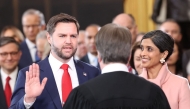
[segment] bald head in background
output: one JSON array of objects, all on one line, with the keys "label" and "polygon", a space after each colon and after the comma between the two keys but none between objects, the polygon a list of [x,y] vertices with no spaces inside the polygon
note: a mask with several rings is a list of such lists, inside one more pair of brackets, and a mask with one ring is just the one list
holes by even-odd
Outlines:
[{"label": "bald head in background", "polygon": [[137,36],[137,25],[136,25],[134,17],[132,15],[124,13],[122,13],[118,15],[113,19],[112,23],[117,24],[121,26],[125,27],[129,29],[132,35],[132,45],[135,41]]},{"label": "bald head in background", "polygon": [[98,31],[99,31],[100,27],[100,26],[96,24],[92,24],[88,26],[85,30],[87,35],[85,39],[85,42],[88,52],[90,52],[92,55],[97,56],[97,52],[95,44],[95,36]]},{"label": "bald head in background", "polygon": [[182,38],[181,30],[180,27],[177,22],[171,19],[170,19],[168,20],[167,20],[160,25],[159,30],[160,30],[170,35],[176,42],[180,42]]},{"label": "bald head in background", "polygon": [[87,54],[87,49],[85,45],[85,41],[86,33],[84,30],[80,30],[79,32],[78,41],[77,39],[78,43],[77,50],[75,54],[75,58],[78,59],[82,58],[83,57]]}]

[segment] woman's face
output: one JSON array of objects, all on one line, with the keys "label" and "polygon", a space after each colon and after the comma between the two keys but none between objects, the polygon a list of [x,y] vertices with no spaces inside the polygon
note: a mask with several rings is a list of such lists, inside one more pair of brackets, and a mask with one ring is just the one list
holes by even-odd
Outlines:
[{"label": "woman's face", "polygon": [[174,49],[173,52],[167,61],[167,64],[170,65],[175,65],[178,59],[179,52],[178,49],[176,42],[174,45]]},{"label": "woman's face", "polygon": [[134,63],[134,66],[136,70],[138,73],[139,74],[141,74],[142,70],[141,61],[140,53],[141,55],[141,49],[139,48],[135,51],[134,56],[134,61],[133,59]]},{"label": "woman's face", "polygon": [[16,41],[20,43],[22,41],[17,37],[19,36],[16,36],[14,32],[10,29],[8,29],[4,32],[3,36],[8,37],[13,37]]},{"label": "woman's face", "polygon": [[157,47],[157,45],[156,47],[150,38],[146,39],[143,39],[141,43],[141,58],[142,66],[143,68],[147,68],[148,69],[156,66],[161,64],[160,61],[161,58],[163,58],[163,53],[161,53]]}]

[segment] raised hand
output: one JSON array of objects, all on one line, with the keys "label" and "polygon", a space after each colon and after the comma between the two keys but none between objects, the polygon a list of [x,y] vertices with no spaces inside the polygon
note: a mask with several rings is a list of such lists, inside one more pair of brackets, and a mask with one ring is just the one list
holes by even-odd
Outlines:
[{"label": "raised hand", "polygon": [[26,75],[25,88],[25,102],[31,103],[29,102],[34,102],[37,96],[39,96],[42,92],[44,88],[47,81],[47,80],[46,76],[42,81],[42,83],[40,83],[39,71],[39,67],[38,64],[33,63],[33,64],[29,66],[29,71],[26,71]]}]

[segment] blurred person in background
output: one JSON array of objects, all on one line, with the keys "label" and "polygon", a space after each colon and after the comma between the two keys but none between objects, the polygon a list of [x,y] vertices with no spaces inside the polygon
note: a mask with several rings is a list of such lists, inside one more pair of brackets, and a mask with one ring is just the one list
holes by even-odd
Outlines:
[{"label": "blurred person in background", "polygon": [[182,57],[183,51],[181,46],[180,43],[176,42],[175,41],[173,51],[171,55],[167,61],[167,63],[169,71],[173,73],[174,74],[178,75],[183,76],[182,69]]},{"label": "blurred person in background", "polygon": [[49,43],[47,42],[45,45],[43,55],[42,54],[42,59],[40,60],[42,60],[49,56],[49,55],[51,48]]},{"label": "blurred person in background", "polygon": [[180,42],[181,42],[182,37],[181,30],[179,25],[176,21],[172,19],[169,19],[167,20],[160,25],[159,30],[160,30],[170,35],[174,40],[175,41],[179,43]]},{"label": "blurred person in background", "polygon": [[78,40],[77,38],[78,42],[77,50],[75,54],[75,59],[78,59],[79,60],[87,54],[87,49],[85,45],[85,39],[87,36],[86,37],[86,32],[84,30],[80,30],[79,33]]},{"label": "blurred person in background", "polygon": [[99,31],[100,27],[100,26],[96,24],[92,24],[88,26],[87,27],[85,30],[86,31],[85,44],[86,47],[88,52],[87,53],[85,56],[80,59],[82,61],[90,64],[94,66],[99,68],[100,70],[100,68],[97,57],[97,52],[95,44],[95,36],[98,31]]},{"label": "blurred person in background", "polygon": [[13,37],[17,42],[22,43],[20,42],[24,41],[24,35],[22,33],[17,27],[13,26],[9,25],[11,26],[6,26],[2,29],[1,34],[0,36],[3,37]]},{"label": "blurred person in background", "polygon": [[137,34],[136,42],[137,42],[141,41],[142,37],[146,34],[143,32],[141,32]]},{"label": "blurred person in background", "polygon": [[30,65],[34,62],[38,61],[39,59],[39,58],[36,53],[37,52],[36,45],[36,37],[39,32],[45,29],[45,21],[43,13],[38,10],[34,9],[29,9],[25,11],[22,16],[22,25],[24,34],[26,38],[21,44],[21,48],[22,54],[19,64],[21,67],[25,67]]},{"label": "blurred person in background", "polygon": [[133,74],[140,75],[142,71],[141,60],[141,56],[140,55],[141,53],[140,42],[135,42],[132,48],[130,62],[129,60],[130,65],[133,69]]},{"label": "blurred person in background", "polygon": [[9,105],[10,107],[11,97],[14,90],[15,84],[17,78],[18,72],[20,69],[20,67],[18,65],[21,55],[22,54],[20,50],[20,45],[14,38],[10,37],[0,37],[0,71],[0,108],[3,109],[8,109]]},{"label": "blurred person in background", "polygon": [[40,31],[37,35],[36,40],[37,54],[41,61],[42,59],[42,58],[46,49],[49,49],[50,51],[50,46],[48,47],[49,44],[48,43],[46,34],[48,33],[44,30],[42,31]]},{"label": "blurred person in background", "polygon": [[136,40],[138,30],[137,29],[137,25],[136,25],[134,17],[133,18],[132,14],[131,14],[122,13],[118,15],[113,19],[112,23],[117,24],[121,26],[125,27],[129,29],[132,35],[132,44],[134,44]]},{"label": "blurred person in background", "polygon": [[[181,29],[181,33],[183,37],[182,38],[182,45],[183,49],[190,49],[190,43],[189,45],[190,39],[190,7],[190,1],[188,0],[154,0],[154,4],[153,8],[152,19],[155,23],[161,23],[167,19],[174,19],[179,25]],[[158,21],[160,20],[158,19],[160,15],[162,15],[164,16],[162,21]],[[165,12],[165,14],[161,13],[164,12]]]},{"label": "blurred person in background", "polygon": [[140,76],[148,80],[149,81],[154,83],[158,85],[164,92],[169,102],[171,109],[189,109],[190,105],[190,88],[187,79],[180,76],[174,74],[169,71],[168,66],[166,61],[168,61],[169,57],[172,55],[174,46],[174,42],[173,38],[164,32],[160,30],[157,30],[149,32],[148,33],[144,35],[141,41],[141,45],[140,46],[142,51],[141,52],[141,58],[143,70]]}]

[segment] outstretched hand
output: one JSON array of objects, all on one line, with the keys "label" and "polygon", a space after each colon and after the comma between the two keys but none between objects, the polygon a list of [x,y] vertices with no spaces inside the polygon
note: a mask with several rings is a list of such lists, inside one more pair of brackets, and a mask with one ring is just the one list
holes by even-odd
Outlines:
[{"label": "outstretched hand", "polygon": [[33,64],[29,66],[29,71],[26,71],[26,75],[25,88],[25,101],[28,102],[34,102],[37,96],[39,96],[42,92],[46,84],[47,80],[46,76],[42,81],[42,83],[40,83],[40,79],[39,74],[40,76],[39,72],[39,68],[38,64],[33,63]]}]

